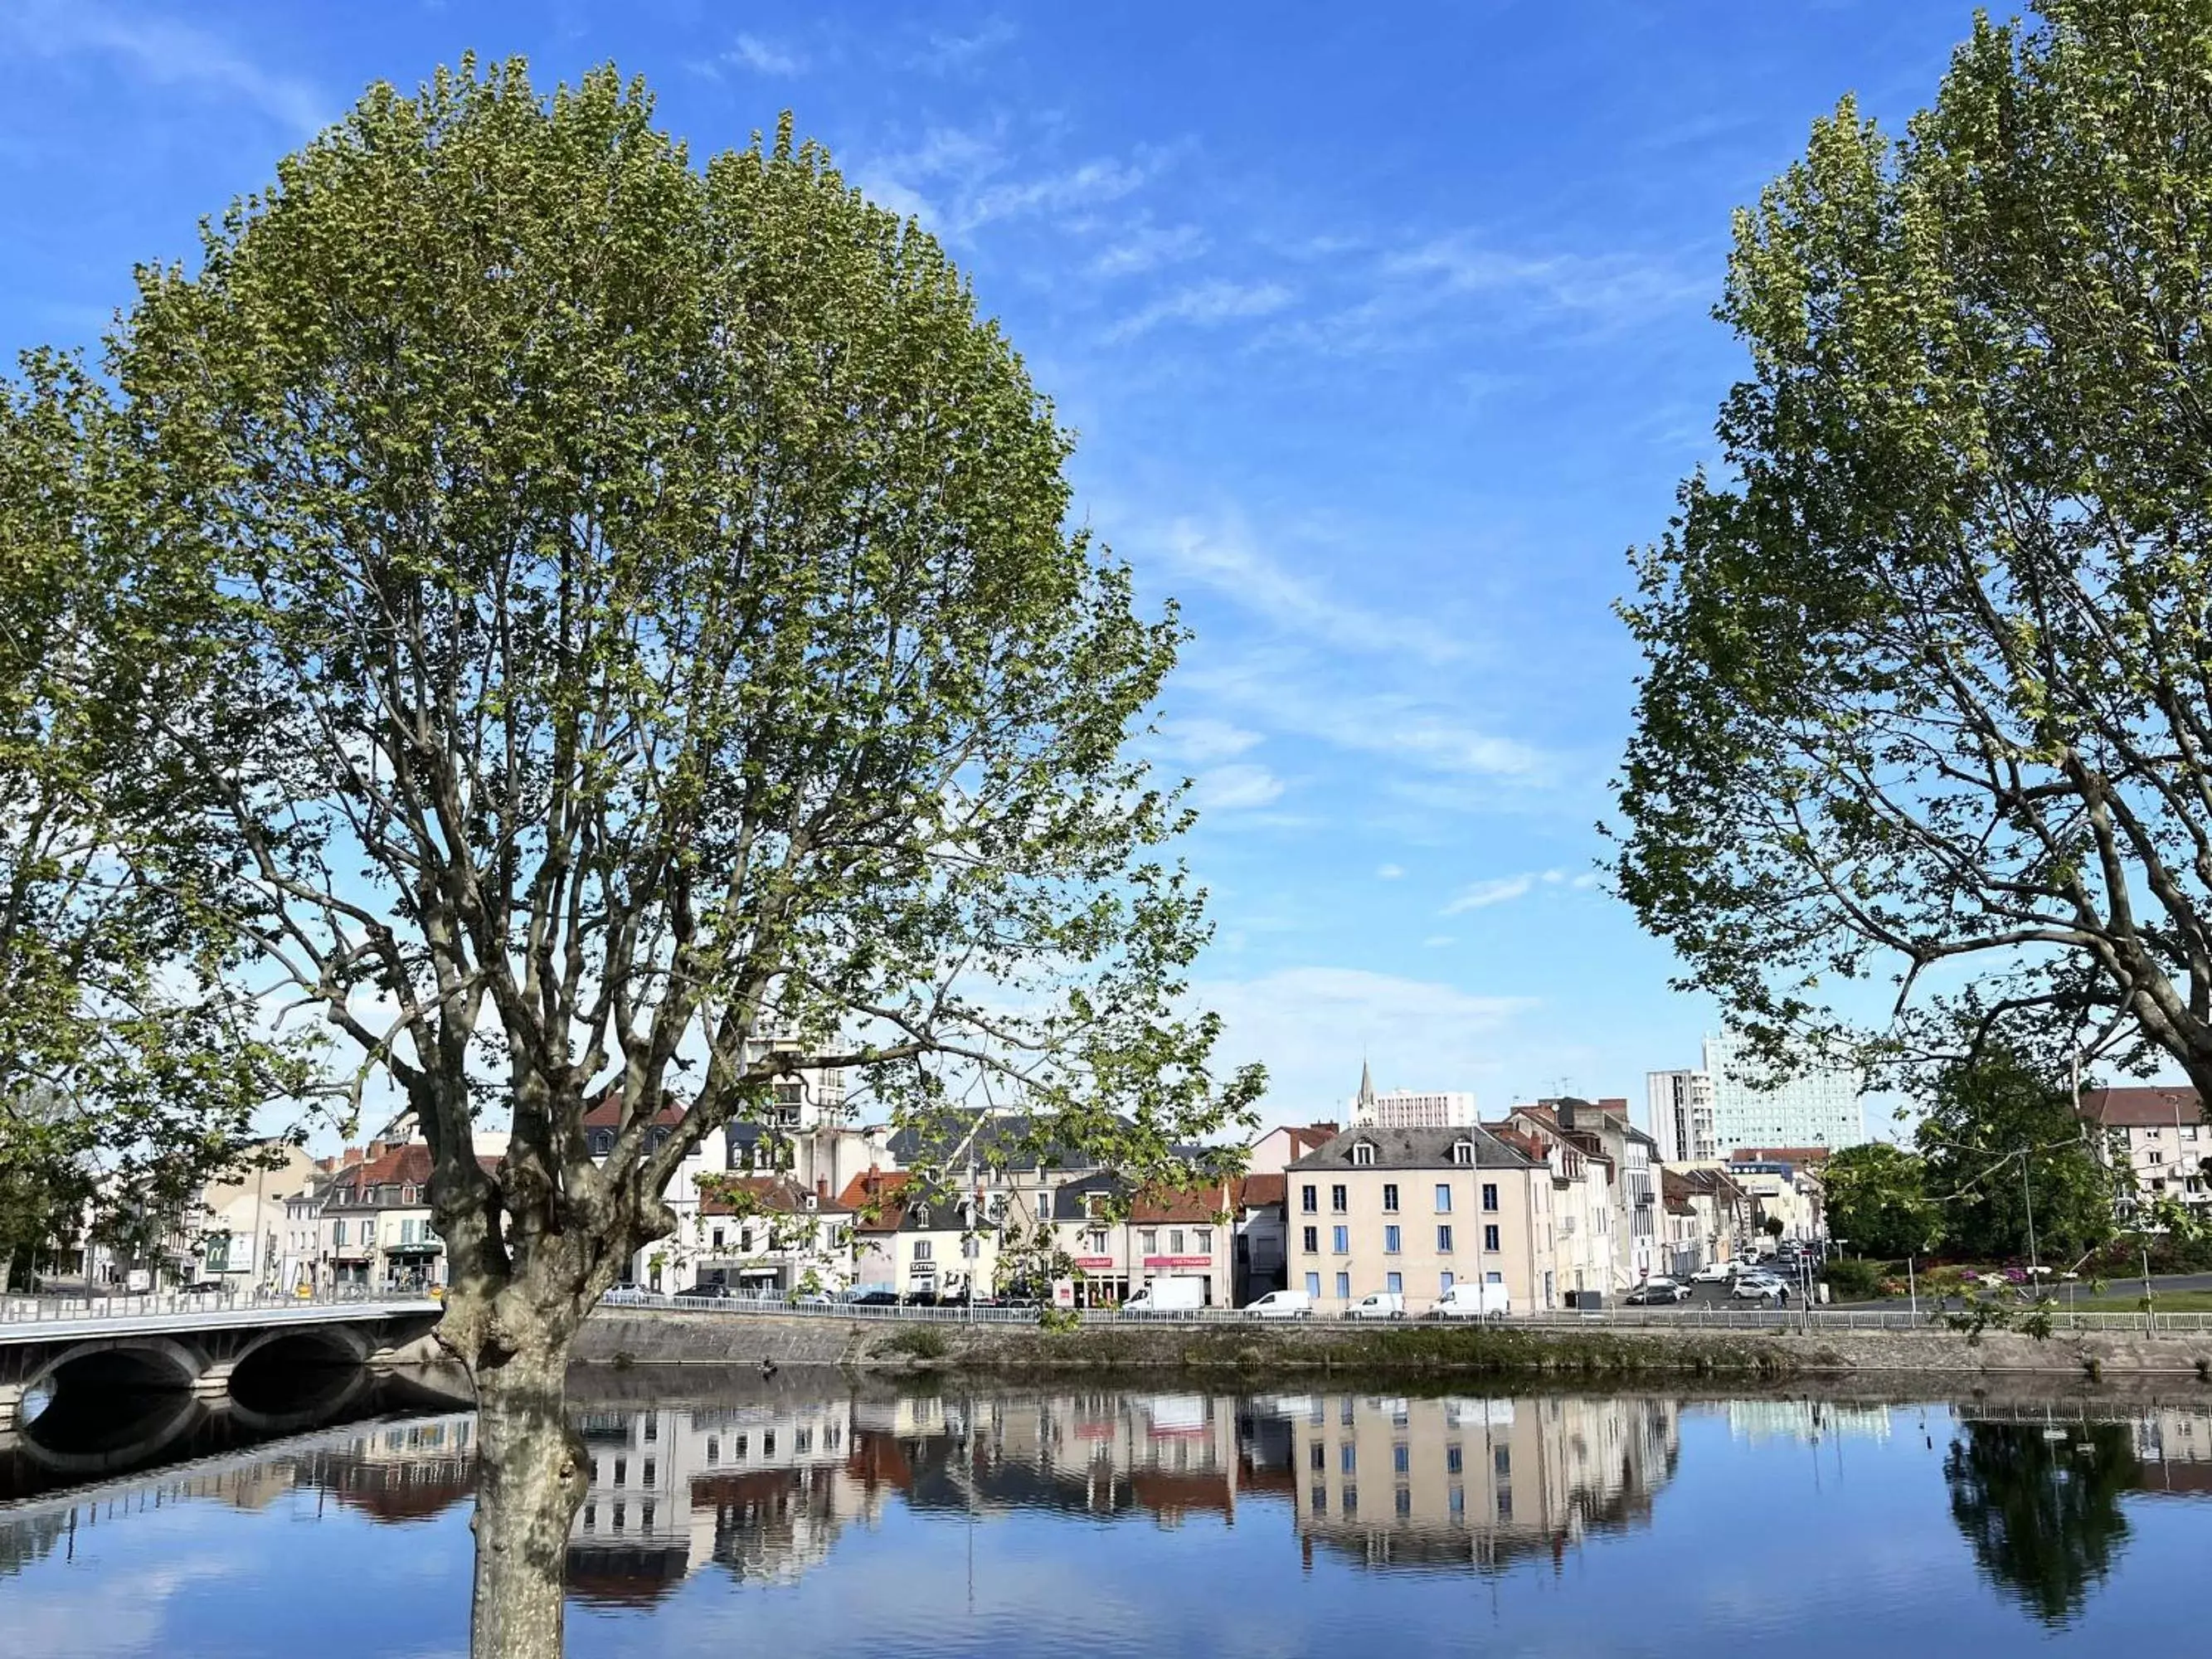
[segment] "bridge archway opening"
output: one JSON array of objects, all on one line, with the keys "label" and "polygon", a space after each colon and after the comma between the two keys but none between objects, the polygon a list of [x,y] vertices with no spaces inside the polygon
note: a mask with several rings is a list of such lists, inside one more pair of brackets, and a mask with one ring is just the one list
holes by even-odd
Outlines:
[{"label": "bridge archway opening", "polygon": [[229,1395],[235,1404],[261,1416],[278,1417],[319,1411],[338,1401],[360,1385],[368,1349],[361,1337],[343,1328],[310,1328],[277,1333],[252,1346],[238,1358],[229,1376]]},{"label": "bridge archway opening", "polygon": [[170,1343],[110,1344],[65,1353],[29,1385],[22,1432],[25,1448],[38,1463],[57,1469],[88,1474],[127,1466],[157,1454],[200,1425],[207,1413],[191,1391],[198,1370],[192,1354]]},{"label": "bridge archway opening", "polygon": [[158,1341],[102,1343],[65,1352],[46,1369],[39,1382],[47,1395],[47,1413],[72,1400],[91,1396],[155,1396],[189,1393],[200,1371],[193,1356],[172,1342]]}]

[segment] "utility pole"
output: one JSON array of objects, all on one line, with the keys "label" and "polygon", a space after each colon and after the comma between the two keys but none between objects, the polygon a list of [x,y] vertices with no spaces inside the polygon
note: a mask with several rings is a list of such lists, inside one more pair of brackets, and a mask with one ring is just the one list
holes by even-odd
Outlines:
[{"label": "utility pole", "polygon": [[2033,1223],[2032,1193],[2029,1175],[2030,1148],[2023,1145],[2020,1153],[2022,1169],[2023,1194],[2031,1260],[2031,1279],[2039,1291],[2039,1262]]}]

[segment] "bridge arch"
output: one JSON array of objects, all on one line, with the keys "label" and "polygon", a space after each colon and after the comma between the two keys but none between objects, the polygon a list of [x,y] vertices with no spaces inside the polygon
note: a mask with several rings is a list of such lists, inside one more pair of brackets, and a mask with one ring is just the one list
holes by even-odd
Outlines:
[{"label": "bridge arch", "polygon": [[66,1387],[121,1389],[166,1393],[192,1391],[209,1367],[208,1355],[197,1346],[173,1335],[132,1334],[82,1340],[52,1352],[23,1380],[26,1393],[44,1388],[58,1393]]}]

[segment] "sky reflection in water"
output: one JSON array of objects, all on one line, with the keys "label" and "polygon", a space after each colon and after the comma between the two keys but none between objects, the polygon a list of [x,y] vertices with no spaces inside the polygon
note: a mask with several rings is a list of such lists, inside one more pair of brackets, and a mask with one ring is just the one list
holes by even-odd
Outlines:
[{"label": "sky reflection in water", "polygon": [[[2212,1538],[2212,1413],[2109,1403],[2083,1423],[2075,1406],[1857,1406],[1824,1402],[1051,1391],[904,1396],[792,1380],[641,1397],[666,1382],[632,1374],[617,1385],[642,1396],[579,1404],[594,1478],[570,1548],[571,1655],[1077,1653],[1210,1656],[1364,1652],[1387,1630],[1392,1653],[1701,1655],[1769,1642],[1794,1655],[2096,1652],[2182,1636],[2197,1624],[2196,1571]],[[360,1423],[245,1449],[206,1429],[179,1448],[202,1461],[56,1491],[49,1448],[0,1451],[0,1494],[41,1492],[0,1510],[0,1652],[68,1658],[165,1655],[418,1659],[465,1651],[471,1425],[457,1413]]]}]

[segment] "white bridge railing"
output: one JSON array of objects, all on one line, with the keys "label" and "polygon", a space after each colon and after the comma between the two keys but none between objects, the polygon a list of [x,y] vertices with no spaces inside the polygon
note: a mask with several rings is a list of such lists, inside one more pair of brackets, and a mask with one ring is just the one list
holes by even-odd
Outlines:
[{"label": "white bridge railing", "polygon": [[[1790,1308],[1784,1310],[1678,1306],[1517,1312],[1479,1322],[1493,1327],[1557,1329],[1649,1328],[1784,1333],[1923,1329],[1948,1331],[1943,1316],[1930,1308]],[[1040,1310],[1032,1306],[861,1304],[840,1301],[788,1301],[775,1297],[693,1298],[638,1292],[601,1304],[604,1310],[663,1310],[722,1316],[789,1316],[873,1322],[1035,1325]],[[1247,1309],[1208,1308],[1170,1313],[1127,1313],[1114,1309],[1079,1310],[1082,1324],[1269,1325],[1291,1322],[1361,1327],[1371,1324],[1441,1323],[1432,1315],[1392,1322],[1339,1314],[1315,1314],[1294,1322],[1261,1317]],[[2052,1312],[2053,1332],[2173,1334],[2212,1331],[2212,1312],[2155,1313],[2100,1310],[2069,1313],[2062,1308]],[[1479,1322],[1458,1317],[1454,1325]]]},{"label": "white bridge railing", "polygon": [[307,1296],[259,1290],[177,1292],[0,1296],[0,1324],[13,1325],[112,1318],[140,1320],[157,1316],[264,1310],[274,1314],[297,1308],[386,1304],[422,1298],[422,1293],[357,1285],[326,1290]]}]

